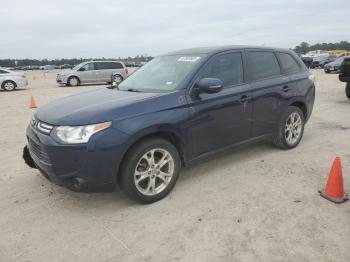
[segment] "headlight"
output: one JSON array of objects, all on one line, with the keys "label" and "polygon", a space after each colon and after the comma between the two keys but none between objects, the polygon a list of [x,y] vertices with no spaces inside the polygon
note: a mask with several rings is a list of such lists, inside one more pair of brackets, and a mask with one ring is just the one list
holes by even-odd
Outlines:
[{"label": "headlight", "polygon": [[55,140],[60,143],[69,144],[74,144],[87,143],[92,135],[98,132],[110,127],[112,123],[113,122],[104,122],[104,123],[82,126],[61,126],[55,127],[53,131],[52,130],[52,135]]}]

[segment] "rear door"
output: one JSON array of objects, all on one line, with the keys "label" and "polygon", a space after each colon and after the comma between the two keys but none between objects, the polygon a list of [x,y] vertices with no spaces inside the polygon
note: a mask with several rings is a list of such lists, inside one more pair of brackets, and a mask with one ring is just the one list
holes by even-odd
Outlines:
[{"label": "rear door", "polygon": [[96,81],[99,82],[110,82],[111,76],[111,67],[112,67],[111,63],[106,61],[107,62],[95,62],[97,68],[96,75]]},{"label": "rear door", "polygon": [[288,86],[289,78],[283,75],[276,55],[273,50],[254,49],[246,50],[249,73],[249,77],[251,82],[253,101],[253,111],[252,115],[253,121],[253,136],[257,137],[273,133],[276,131],[277,124],[288,100],[288,94],[290,87]]},{"label": "rear door", "polygon": [[245,80],[243,61],[243,53],[239,50],[230,52],[218,54],[211,58],[198,75],[198,81],[203,78],[217,78],[223,81],[224,86],[223,90],[215,94],[208,94],[202,93],[197,97],[192,97],[190,105],[192,114],[190,125],[192,135],[193,147],[193,157],[221,148],[226,147],[230,145],[249,138],[251,134],[251,119],[252,107],[250,99],[251,95],[250,87]]}]

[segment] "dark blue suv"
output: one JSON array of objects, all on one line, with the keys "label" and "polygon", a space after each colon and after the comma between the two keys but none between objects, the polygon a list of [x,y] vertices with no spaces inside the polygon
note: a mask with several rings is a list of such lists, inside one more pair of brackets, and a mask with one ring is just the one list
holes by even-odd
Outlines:
[{"label": "dark blue suv", "polygon": [[187,49],[166,54],[155,58],[126,79],[117,86],[84,93],[56,100],[41,108],[35,113],[27,129],[28,144],[24,149],[24,158],[27,164],[40,170],[43,175],[54,183],[65,186],[75,191],[112,191],[117,183],[131,197],[145,204],[156,201],[167,195],[175,184],[182,166],[209,154],[235,145],[262,140],[270,140],[280,148],[289,149],[296,147],[302,138],[305,124],[312,112],[315,96],[315,88],[312,76],[299,57],[291,51],[277,48],[238,46]]}]

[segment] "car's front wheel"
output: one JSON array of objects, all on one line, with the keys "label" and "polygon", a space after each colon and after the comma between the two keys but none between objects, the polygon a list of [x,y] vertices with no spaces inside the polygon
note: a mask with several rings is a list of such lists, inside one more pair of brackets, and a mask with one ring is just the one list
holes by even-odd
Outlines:
[{"label": "car's front wheel", "polygon": [[3,90],[7,91],[11,91],[15,90],[16,86],[16,83],[12,81],[4,81],[1,87],[2,87]]},{"label": "car's front wheel", "polygon": [[177,180],[181,165],[179,154],[175,146],[168,141],[160,138],[150,138],[140,142],[131,148],[123,162],[119,182],[124,192],[132,198],[142,203],[150,203],[155,202],[165,197],[173,188]]},{"label": "car's front wheel", "polygon": [[347,98],[349,98],[350,100],[350,83],[347,83],[345,90]]},{"label": "car's front wheel", "polygon": [[74,77],[70,77],[67,82],[68,86],[78,86],[80,82],[78,78],[73,76]]},{"label": "car's front wheel", "polygon": [[273,142],[277,146],[284,149],[291,149],[295,147],[299,144],[301,140],[303,135],[305,122],[305,118],[303,112],[299,108],[294,106],[290,106],[283,115],[281,119],[279,124],[277,133]]}]

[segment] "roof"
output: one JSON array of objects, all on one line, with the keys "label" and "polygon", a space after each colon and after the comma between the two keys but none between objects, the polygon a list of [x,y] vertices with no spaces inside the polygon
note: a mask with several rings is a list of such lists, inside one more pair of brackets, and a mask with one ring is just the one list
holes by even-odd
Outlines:
[{"label": "roof", "polygon": [[286,51],[286,49],[277,48],[273,47],[259,46],[239,45],[232,45],[228,46],[222,46],[202,47],[194,48],[179,50],[171,52],[162,55],[177,55],[198,54],[212,54],[220,52],[232,50],[237,49],[267,49],[282,50]]}]

